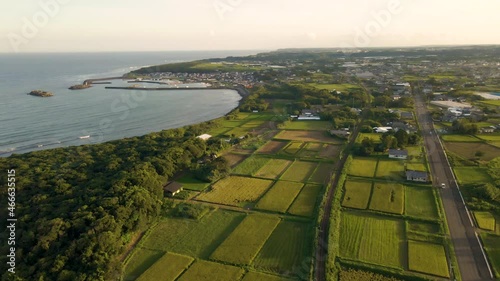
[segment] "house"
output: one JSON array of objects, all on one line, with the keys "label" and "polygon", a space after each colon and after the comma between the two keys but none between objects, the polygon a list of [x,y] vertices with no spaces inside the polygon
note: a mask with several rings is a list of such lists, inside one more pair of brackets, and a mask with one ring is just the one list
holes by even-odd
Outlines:
[{"label": "house", "polygon": [[377,133],[385,133],[392,130],[394,129],[391,127],[373,127],[374,132]]},{"label": "house", "polygon": [[408,152],[409,151],[405,150],[389,149],[389,158],[396,159],[407,159],[408,157]]},{"label": "house", "polygon": [[410,170],[407,170],[406,172],[406,176],[408,181],[423,182],[429,182],[429,176],[427,172]]},{"label": "house", "polygon": [[321,120],[320,116],[319,116],[316,114],[318,113],[313,110],[308,109],[304,109],[303,111],[302,109],[302,114],[298,116],[297,120]]},{"label": "house", "polygon": [[479,130],[482,133],[494,133],[496,128],[495,126],[490,126],[488,127],[484,127]]},{"label": "house", "polygon": [[330,130],[330,133],[332,136],[336,136],[340,138],[347,138],[349,137],[351,133],[349,131],[343,130]]},{"label": "house", "polygon": [[402,119],[413,119],[413,113],[411,112],[400,112],[400,115]]},{"label": "house", "polygon": [[180,183],[172,181],[173,182],[168,182],[167,184],[163,186],[164,191],[167,196],[172,197],[174,196],[183,190],[183,186]]},{"label": "house", "polygon": [[199,136],[196,137],[205,141],[206,141],[212,137],[212,136],[207,134],[203,134]]}]

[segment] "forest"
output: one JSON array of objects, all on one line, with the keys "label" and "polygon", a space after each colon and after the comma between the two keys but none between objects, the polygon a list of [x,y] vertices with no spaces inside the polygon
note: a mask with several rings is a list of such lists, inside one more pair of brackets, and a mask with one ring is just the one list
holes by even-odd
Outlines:
[{"label": "forest", "polygon": [[[121,256],[133,237],[148,226],[162,210],[163,194],[162,186],[175,174],[185,169],[199,170],[200,175],[212,180],[227,173],[225,163],[218,161],[205,167],[198,160],[218,152],[229,145],[215,138],[205,142],[195,137],[218,125],[211,121],[200,124],[101,144],[53,149],[0,158],[0,182],[7,182],[7,170],[15,169],[16,179],[16,274],[3,273],[2,280],[72,280],[116,280],[121,274]],[[7,187],[0,192],[0,202],[7,202]],[[2,211],[0,215],[2,222],[6,222],[6,212]],[[2,243],[2,253],[7,253],[7,243]],[[6,256],[2,255],[0,262],[6,264]],[[6,241],[6,233],[2,231],[2,241]],[[221,172],[213,171],[220,168]]]}]

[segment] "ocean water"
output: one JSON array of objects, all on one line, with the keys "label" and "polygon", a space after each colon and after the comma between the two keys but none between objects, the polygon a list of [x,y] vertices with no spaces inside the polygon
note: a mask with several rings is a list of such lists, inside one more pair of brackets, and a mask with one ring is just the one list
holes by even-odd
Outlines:
[{"label": "ocean water", "polygon": [[[95,85],[90,89],[71,91],[66,88],[90,78],[119,76],[139,67],[165,63],[189,61],[198,59],[255,54],[259,51],[214,51],[210,52],[160,52],[138,53],[75,53],[53,54],[0,54],[0,156],[7,156],[12,154],[59,147],[96,143],[130,137],[206,121],[222,116],[237,106],[240,96],[233,90],[194,90],[166,91],[116,90],[104,89],[105,85]],[[55,93],[53,97],[43,98],[26,95],[35,88]],[[112,80],[113,86],[127,85],[126,81]]]}]

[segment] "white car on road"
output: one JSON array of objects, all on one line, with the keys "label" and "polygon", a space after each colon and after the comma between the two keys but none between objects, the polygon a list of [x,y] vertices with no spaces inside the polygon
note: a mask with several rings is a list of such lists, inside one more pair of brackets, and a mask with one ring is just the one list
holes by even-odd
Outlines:
[{"label": "white car on road", "polygon": [[442,187],[443,189],[447,187],[446,186],[445,183],[442,183],[441,185],[441,189]]}]

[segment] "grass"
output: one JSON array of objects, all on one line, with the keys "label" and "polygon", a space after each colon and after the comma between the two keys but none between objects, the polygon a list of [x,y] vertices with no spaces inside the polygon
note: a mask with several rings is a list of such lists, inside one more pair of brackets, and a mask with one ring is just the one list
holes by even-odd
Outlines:
[{"label": "grass", "polygon": [[340,144],[344,142],[344,141],[333,137],[328,134],[325,129],[325,132],[320,131],[316,131],[282,130],[279,134],[275,136],[276,139],[280,139],[297,141],[306,142],[318,142],[329,143]]},{"label": "grass", "polygon": [[305,150],[318,152],[323,148],[323,144],[322,143],[318,143],[310,142],[306,144],[304,148]]},{"label": "grass", "polygon": [[293,281],[290,279],[284,278],[284,277],[267,274],[259,272],[251,271],[249,271],[244,277],[242,280],[243,281]]},{"label": "grass", "polygon": [[483,243],[484,248],[486,252],[491,265],[492,266],[496,276],[500,278],[500,236],[494,235],[487,233],[481,233],[480,235]]},{"label": "grass", "polygon": [[130,259],[127,263],[124,269],[124,281],[128,281],[135,280],[150,267],[159,259],[164,255],[164,251],[152,250],[139,247],[134,250]]},{"label": "grass", "polygon": [[177,280],[180,281],[190,281],[194,280],[199,281],[215,281],[213,280],[222,281],[230,281],[239,280],[244,273],[243,269],[238,267],[200,260],[195,263]]},{"label": "grass", "polygon": [[377,164],[377,159],[371,158],[354,158],[351,164],[349,169],[348,174],[353,176],[368,177],[370,178],[374,176]]},{"label": "grass", "polygon": [[249,133],[249,128],[241,127],[237,127],[232,129],[231,130],[226,132],[224,135],[232,136],[236,137],[240,137],[244,136]]},{"label": "grass", "polygon": [[299,142],[292,142],[283,150],[285,154],[291,155],[295,155],[301,149],[303,145],[303,143]]},{"label": "grass", "polygon": [[256,208],[260,209],[285,213],[294,200],[300,192],[302,188],[303,184],[294,182],[278,181],[274,185],[255,206]]},{"label": "grass", "polygon": [[496,106],[500,106],[500,100],[489,100],[485,101],[482,101],[480,102],[488,105]]},{"label": "grass", "polygon": [[266,144],[260,148],[257,152],[259,153],[268,154],[273,154],[277,153],[282,149],[288,144],[288,142],[278,141],[271,140]]},{"label": "grass", "polygon": [[466,185],[467,184],[484,183],[491,182],[492,180],[488,173],[486,168],[476,167],[454,167],[454,171],[460,184]]},{"label": "grass", "polygon": [[449,150],[454,153],[466,159],[476,159],[475,152],[480,151],[485,154],[479,158],[480,160],[489,161],[497,157],[500,157],[500,148],[495,147],[491,145],[484,143],[476,143],[454,142],[449,142],[445,144],[447,150]]},{"label": "grass", "polygon": [[340,231],[340,256],[350,259],[392,267],[402,268],[404,263],[404,225],[402,221],[393,219],[374,216],[363,215],[356,212],[344,212],[341,214]]},{"label": "grass", "polygon": [[448,264],[446,256],[444,247],[441,245],[428,243],[424,242],[414,241],[408,241],[408,261],[410,270],[429,274],[442,277],[449,277]]},{"label": "grass", "polygon": [[210,191],[200,194],[196,199],[203,201],[213,202],[216,203],[236,206],[240,206],[257,201],[260,197],[269,187],[272,183],[272,181],[263,179],[240,177],[236,176],[230,176],[219,181],[211,187]]},{"label": "grass", "polygon": [[386,178],[399,179],[403,177],[405,169],[403,161],[395,160],[379,160],[376,173],[376,177]]},{"label": "grass", "polygon": [[169,218],[161,220],[156,226],[152,228],[151,233],[141,241],[141,246],[150,249],[174,252],[200,258],[208,258],[210,255],[218,246],[238,225],[244,218],[244,213],[218,210],[205,216],[199,221],[176,218]]},{"label": "grass", "polygon": [[266,165],[269,160],[269,158],[259,157],[255,156],[251,156],[245,160],[234,169],[233,172],[234,174],[245,175],[253,175],[265,165]]},{"label": "grass", "polygon": [[423,233],[436,234],[440,233],[440,228],[439,224],[435,223],[431,223],[412,221],[408,221],[407,232],[418,232]]},{"label": "grass", "polygon": [[443,135],[442,138],[444,141],[453,142],[480,142],[481,140],[471,135]]},{"label": "grass", "polygon": [[324,184],[326,184],[328,180],[329,180],[334,168],[334,165],[330,163],[320,163],[317,167],[316,169],[311,176],[309,180],[310,182],[314,182]]},{"label": "grass", "polygon": [[292,163],[292,161],[280,159],[271,159],[270,161],[257,172],[256,171],[255,176],[266,178],[274,179],[281,175],[284,170]]},{"label": "grass", "polygon": [[211,259],[242,265],[249,265],[253,260],[280,221],[280,218],[276,217],[254,214],[250,214],[241,223],[219,247],[215,250],[211,256]]},{"label": "grass", "polygon": [[283,129],[290,130],[307,130],[320,131],[324,131],[330,129],[332,125],[332,123],[327,121],[322,121],[313,120],[309,121],[295,121],[287,122],[284,127]]},{"label": "grass", "polygon": [[331,91],[336,90],[342,92],[349,91],[355,89],[359,90],[362,89],[358,86],[357,85],[344,83],[340,84],[324,84],[312,83],[307,84],[309,85],[321,90],[321,89],[325,89]]},{"label": "grass", "polygon": [[253,265],[257,268],[272,272],[284,274],[297,273],[301,270],[303,265],[302,263],[308,253],[312,239],[310,235],[310,225],[304,223],[289,221],[282,221],[276,228],[269,238],[256,258]]},{"label": "grass", "polygon": [[383,212],[398,214],[403,214],[404,210],[404,188],[402,185],[395,183],[383,183],[375,182],[373,189],[373,193],[370,202],[370,209]]},{"label": "grass", "polygon": [[308,184],[302,188],[302,190],[295,200],[291,206],[288,211],[291,214],[301,216],[309,217],[313,215],[322,187],[321,185],[316,185]]},{"label": "grass", "polygon": [[184,189],[192,190],[197,191],[202,191],[206,189],[210,184],[196,179],[193,175],[186,175],[177,180],[177,181],[183,185]]},{"label": "grass", "polygon": [[369,138],[373,140],[375,144],[376,143],[381,143],[381,138],[382,134],[374,133],[359,133],[359,134],[356,140],[357,143],[361,143],[362,142],[364,138]]},{"label": "grass", "polygon": [[474,216],[479,227],[480,228],[485,230],[494,231],[495,231],[496,221],[494,216],[489,212],[484,211],[482,212],[478,211],[474,211]]},{"label": "grass", "polygon": [[500,141],[500,135],[497,135],[492,134],[488,135],[477,135],[475,136],[483,140],[488,141],[496,142]]},{"label": "grass", "polygon": [[171,253],[167,253],[161,258],[138,278],[137,281],[161,280],[168,281],[173,281],[180,275],[190,266],[194,259],[190,257],[180,255]]},{"label": "grass", "polygon": [[425,164],[419,163],[408,163],[407,162],[406,167],[408,170],[421,171],[427,171]]},{"label": "grass", "polygon": [[318,163],[301,161],[296,161],[291,165],[281,177],[281,179],[286,180],[293,181],[304,182],[308,179],[315,169]]},{"label": "grass", "polygon": [[372,182],[366,181],[362,181],[348,180],[345,184],[345,192],[342,204],[343,207],[346,207],[358,209],[367,209],[368,205],[370,199],[372,187]]},{"label": "grass", "polygon": [[432,187],[420,186],[406,186],[405,207],[405,213],[410,216],[417,217],[432,219],[439,219],[438,212]]}]

